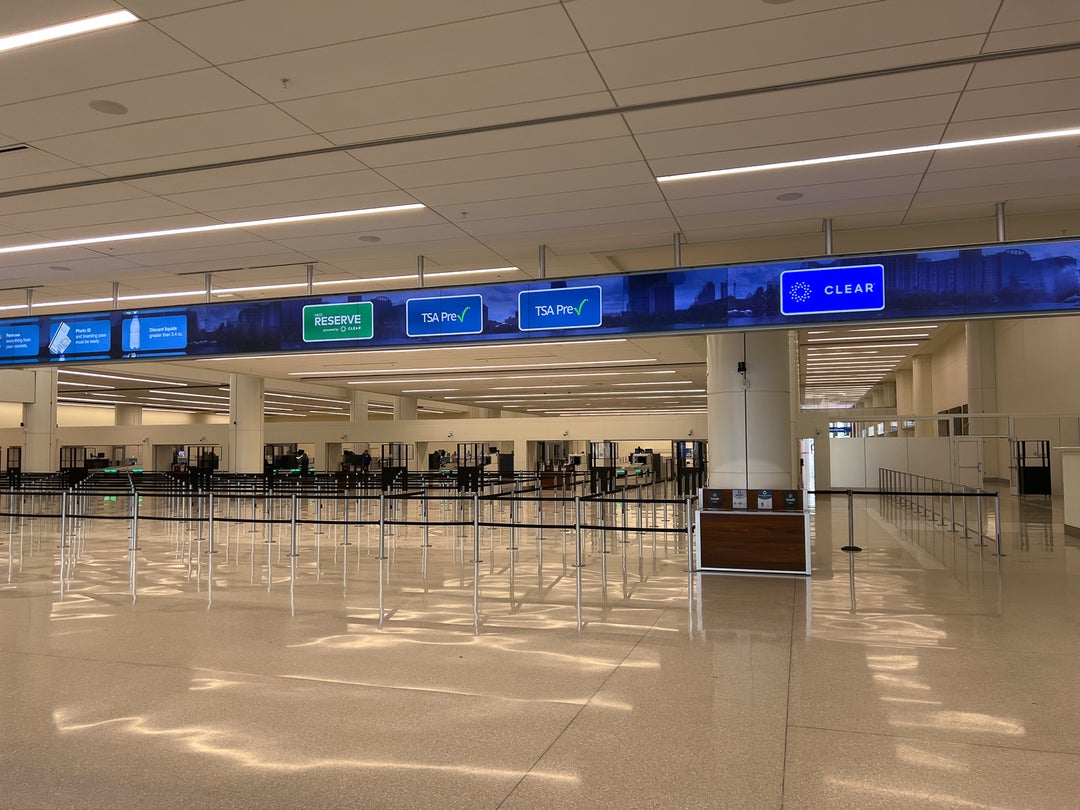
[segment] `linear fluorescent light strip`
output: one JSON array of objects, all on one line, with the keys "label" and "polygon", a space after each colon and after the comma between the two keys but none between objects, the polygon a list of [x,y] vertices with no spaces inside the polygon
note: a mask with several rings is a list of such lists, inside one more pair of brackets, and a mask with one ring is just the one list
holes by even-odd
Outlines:
[{"label": "linear fluorescent light strip", "polygon": [[940,143],[806,159],[662,176],[656,178],[658,182],[668,182],[724,176],[782,169],[838,163],[886,157],[1013,143],[1080,136],[1080,128],[1065,129]]},{"label": "linear fluorescent light strip", "polygon": [[281,224],[317,221],[373,214],[398,212],[423,209],[425,205],[418,203],[303,215],[234,222],[220,223],[209,225],[83,238],[78,239],[13,246],[0,248],[0,254],[34,251],[54,248],[69,247],[168,236],[241,229]]},{"label": "linear fluorescent light strip", "polygon": [[[379,355],[402,353],[425,352],[474,351],[478,348],[474,345],[467,346],[433,346],[379,349]],[[592,345],[611,343],[625,343],[627,338],[610,338],[606,339],[570,341],[559,341],[529,344],[534,347],[540,347],[587,344]],[[311,358],[329,356],[340,358],[344,356],[351,356],[367,353],[363,351],[342,352],[305,352],[305,358]],[[277,354],[260,354],[231,356],[229,360],[279,359],[284,356],[281,352]],[[195,362],[219,362],[220,358],[200,358]],[[10,308],[25,309],[25,303]],[[488,272],[486,271],[467,271],[471,272]]]},{"label": "linear fluorescent light strip", "polygon": [[[232,295],[238,293],[307,288],[307,282],[284,282],[276,284],[221,288],[212,289],[211,295]],[[117,302],[128,302],[187,297],[206,296],[206,289],[117,296]],[[113,298],[89,298],[85,299],[58,301],[42,301],[33,303],[35,309],[54,307],[84,305],[113,302]],[[384,280],[413,280],[415,276],[401,276],[382,279],[367,279],[361,278],[321,281],[313,282],[312,287],[372,282]],[[426,274],[428,279],[450,276],[499,272],[519,268],[489,268],[483,269]],[[0,310],[26,309],[24,304],[2,306]]]},{"label": "linear fluorescent light strip", "polygon": [[[289,372],[290,376],[318,377],[337,376],[350,376],[387,374],[392,373],[404,374],[434,371],[470,371],[511,370],[537,368],[561,368],[570,366],[593,365],[601,365],[603,361],[562,361],[564,362],[538,363],[501,364],[477,366],[435,367],[403,369],[356,370],[313,372],[308,371],[298,372]],[[640,358],[616,361],[614,363],[620,365],[657,362],[656,358]],[[349,382],[349,384],[365,384],[369,381]]]},{"label": "linear fluorescent light strip", "polygon": [[97,378],[101,378],[119,380],[127,382],[144,382],[159,385],[187,386],[189,384],[185,382],[166,381],[157,379],[139,378],[127,376],[113,375],[103,373],[69,370],[71,369],[60,369],[59,374],[86,376]]},{"label": "linear fluorescent light strip", "polygon": [[74,21],[20,33],[0,38],[0,52],[12,50],[32,45],[138,21],[138,17],[128,11],[124,10],[94,16]]}]

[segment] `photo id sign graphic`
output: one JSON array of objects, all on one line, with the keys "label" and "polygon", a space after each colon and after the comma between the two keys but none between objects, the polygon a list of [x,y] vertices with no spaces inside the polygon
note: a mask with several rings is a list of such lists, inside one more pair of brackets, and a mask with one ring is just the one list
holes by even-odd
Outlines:
[{"label": "photo id sign graphic", "polygon": [[884,265],[874,264],[843,267],[836,267],[783,271],[780,277],[781,313],[786,316],[871,311],[879,311],[885,309]]},{"label": "photo id sign graphic", "polygon": [[483,297],[478,294],[456,296],[412,298],[406,300],[406,332],[408,337],[479,334],[483,332]]},{"label": "photo id sign graphic", "polygon": [[48,345],[51,355],[69,355],[90,353],[108,355],[111,342],[111,322],[107,320],[60,320],[50,325],[50,340]]},{"label": "photo id sign graphic", "polygon": [[597,285],[518,292],[518,327],[520,331],[531,331],[598,327],[602,325],[602,302],[601,287]]}]

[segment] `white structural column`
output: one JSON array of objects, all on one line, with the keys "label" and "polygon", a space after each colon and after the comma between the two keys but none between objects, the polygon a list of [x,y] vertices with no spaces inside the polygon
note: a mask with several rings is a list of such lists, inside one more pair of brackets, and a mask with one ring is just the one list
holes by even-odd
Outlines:
[{"label": "white structural column", "polygon": [[368,421],[369,393],[361,391],[351,391],[350,416],[351,422],[364,422]]},{"label": "white structural column", "polygon": [[242,374],[230,374],[229,470],[233,472],[244,473],[261,473],[264,468],[264,380],[260,377]]},{"label": "white structural column", "polygon": [[903,369],[895,371],[895,378],[896,406],[898,414],[907,415],[913,413],[913,394],[912,390],[913,380],[913,375],[911,369]]},{"label": "white structural column", "polygon": [[521,437],[515,437],[514,442],[514,468],[518,471],[535,469],[535,460],[529,458],[529,441]]},{"label": "white structural column", "polygon": [[116,405],[114,415],[114,424],[117,426],[139,426],[143,424],[143,410],[141,405]]},{"label": "white structural column", "polygon": [[996,388],[996,344],[994,323],[990,321],[968,321],[965,326],[968,379],[968,397],[969,413],[992,413],[997,411]]},{"label": "white structural column", "polygon": [[403,396],[395,398],[394,407],[394,420],[413,420],[417,419],[417,398]]},{"label": "white structural column", "polygon": [[[717,488],[789,488],[795,485],[796,449],[794,441],[791,371],[793,356],[791,337],[788,331],[726,333],[707,336],[707,377],[709,486]],[[745,375],[738,370],[745,361]]]},{"label": "white structural column", "polygon": [[[970,321],[965,324],[968,382],[968,414],[991,413],[997,412],[996,357],[995,325],[993,321]],[[1009,442],[985,442],[984,453],[985,475],[990,478],[1008,480]],[[1008,433],[1007,420],[982,419],[969,421],[971,435],[1004,435]]]},{"label": "white structural column", "polygon": [[58,469],[59,459],[56,447],[57,437],[57,371],[53,369],[41,369],[33,371],[35,383],[35,395],[34,402],[23,405],[23,420],[25,440],[25,449],[22,460],[22,471],[27,472],[52,472]]},{"label": "white structural column", "polygon": [[[913,356],[912,379],[912,399],[913,411],[916,416],[928,416],[934,414],[933,401],[932,370],[932,356],[922,354]],[[918,437],[932,437],[937,435],[937,424],[932,420],[917,420],[914,433]]]}]

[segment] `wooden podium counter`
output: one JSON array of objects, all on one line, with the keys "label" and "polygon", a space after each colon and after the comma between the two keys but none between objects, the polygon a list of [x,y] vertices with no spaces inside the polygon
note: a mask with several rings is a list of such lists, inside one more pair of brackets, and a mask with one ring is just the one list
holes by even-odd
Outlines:
[{"label": "wooden podium counter", "polygon": [[710,571],[809,575],[811,571],[808,514],[803,510],[802,493],[798,491],[765,490],[745,492],[737,490],[705,490],[702,501],[705,506],[696,516],[696,531],[697,570]]}]

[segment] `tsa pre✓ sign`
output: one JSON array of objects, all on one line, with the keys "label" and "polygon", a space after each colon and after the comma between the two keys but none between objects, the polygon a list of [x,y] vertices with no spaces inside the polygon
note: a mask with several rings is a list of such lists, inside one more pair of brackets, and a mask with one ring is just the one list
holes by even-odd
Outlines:
[{"label": "tsa pre\u2713 sign", "polygon": [[581,286],[540,290],[522,290],[518,296],[518,327],[520,331],[533,331],[600,327],[603,321],[601,286]]},{"label": "tsa pre\u2713 sign", "polygon": [[409,298],[406,302],[406,332],[408,337],[419,337],[478,334],[483,333],[483,297],[478,294],[456,296],[417,298]]},{"label": "tsa pre\u2713 sign", "polygon": [[884,266],[879,264],[842,267],[836,267],[783,271],[780,278],[780,299],[781,313],[786,316],[884,310],[885,306]]}]

